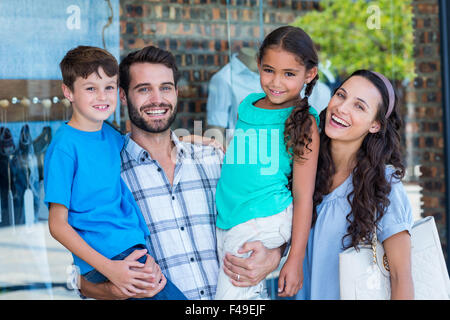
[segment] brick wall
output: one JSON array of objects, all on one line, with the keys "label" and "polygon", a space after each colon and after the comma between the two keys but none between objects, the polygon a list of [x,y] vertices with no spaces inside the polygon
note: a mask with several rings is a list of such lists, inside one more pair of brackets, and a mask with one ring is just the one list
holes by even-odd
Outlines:
[{"label": "brick wall", "polygon": [[438,0],[413,0],[415,50],[414,55],[417,76],[412,85],[414,89],[410,91],[413,108],[409,108],[406,125],[411,137],[413,156],[420,165],[420,176],[418,180],[422,188],[423,216],[435,216],[444,249],[446,249],[446,207],[444,140],[441,67],[440,48],[439,11]]}]

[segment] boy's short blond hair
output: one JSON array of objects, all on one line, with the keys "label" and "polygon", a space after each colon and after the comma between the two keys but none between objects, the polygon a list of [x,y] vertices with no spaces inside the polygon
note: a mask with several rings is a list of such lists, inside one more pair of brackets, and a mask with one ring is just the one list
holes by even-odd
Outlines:
[{"label": "boy's short blond hair", "polygon": [[64,84],[71,90],[73,90],[73,85],[77,77],[81,77],[85,79],[94,72],[100,77],[98,70],[101,67],[107,76],[112,77],[119,74],[119,69],[118,62],[112,54],[105,50],[97,47],[87,46],[79,46],[68,51],[60,63],[60,67]]}]

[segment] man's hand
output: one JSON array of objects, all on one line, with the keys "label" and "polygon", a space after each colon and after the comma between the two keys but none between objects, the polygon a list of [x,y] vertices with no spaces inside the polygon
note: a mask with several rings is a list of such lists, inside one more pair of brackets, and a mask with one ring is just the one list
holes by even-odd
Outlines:
[{"label": "man's hand", "polygon": [[[267,249],[260,241],[246,242],[238,252],[238,253],[243,254],[252,251],[251,255],[247,258],[240,258],[228,253],[225,255],[223,268],[226,275],[230,278],[233,285],[237,287],[247,287],[256,285],[263,280],[273,271],[278,267],[281,259],[281,248]],[[237,280],[239,274],[239,282]]]}]

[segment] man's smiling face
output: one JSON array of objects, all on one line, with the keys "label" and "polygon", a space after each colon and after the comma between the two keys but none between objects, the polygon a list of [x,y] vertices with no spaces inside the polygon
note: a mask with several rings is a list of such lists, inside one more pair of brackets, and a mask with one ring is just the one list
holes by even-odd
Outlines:
[{"label": "man's smiling face", "polygon": [[130,66],[130,82],[127,96],[121,89],[121,101],[128,106],[130,120],[134,125],[143,130],[148,132],[159,133],[168,130],[175,119],[177,110],[177,101],[178,91],[175,85],[173,70],[162,64],[144,63],[135,63]]}]

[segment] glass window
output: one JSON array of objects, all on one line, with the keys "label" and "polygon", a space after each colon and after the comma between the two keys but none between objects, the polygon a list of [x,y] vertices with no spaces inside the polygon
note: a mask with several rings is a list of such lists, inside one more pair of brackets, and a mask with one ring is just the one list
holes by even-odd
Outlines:
[{"label": "glass window", "polygon": [[[443,122],[440,87],[441,83],[438,0],[419,3],[409,0],[173,0],[169,1],[119,0],[94,1],[74,0],[2,0],[0,6],[0,158],[1,213],[0,218],[0,299],[79,299],[78,295],[66,285],[73,256],[50,235],[48,227],[48,210],[43,201],[43,158],[54,133],[71,115],[70,103],[62,96],[59,63],[66,52],[78,45],[90,45],[105,48],[119,60],[132,51],[151,45],[169,50],[175,55],[181,75],[179,83],[178,114],[172,129],[179,135],[190,133],[215,137],[224,141],[231,139],[236,122],[238,105],[248,93],[261,91],[256,55],[263,38],[276,27],[289,24],[301,27],[311,36],[319,52],[319,79],[308,102],[319,112],[326,107],[333,92],[348,75],[360,68],[371,69],[385,74],[395,85],[400,101],[404,125],[401,133],[406,167],[405,186],[412,205],[415,220],[424,215],[436,215],[439,230],[445,235],[445,206]],[[129,130],[127,109],[119,107],[109,121],[125,132]],[[277,269],[268,281],[271,298],[275,299]]]},{"label": "glass window", "polygon": [[[43,158],[54,134],[61,124],[70,118],[71,110],[61,91],[61,75],[58,64],[68,50],[79,45],[90,45],[106,48],[119,60],[119,0],[95,1],[48,0],[43,1],[21,0],[17,1],[8,0],[0,2],[0,39],[0,60],[0,175],[1,205],[0,228],[0,299],[79,299],[78,295],[67,287],[68,271],[72,263],[72,254],[50,235],[48,227],[48,209],[44,203],[43,174]],[[119,123],[120,109],[109,121]]]}]

